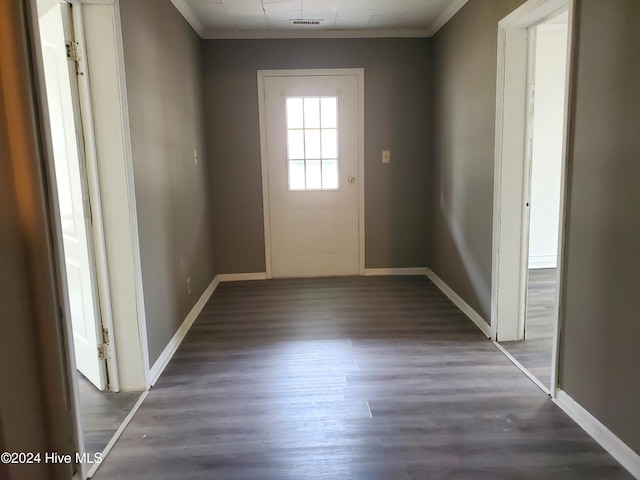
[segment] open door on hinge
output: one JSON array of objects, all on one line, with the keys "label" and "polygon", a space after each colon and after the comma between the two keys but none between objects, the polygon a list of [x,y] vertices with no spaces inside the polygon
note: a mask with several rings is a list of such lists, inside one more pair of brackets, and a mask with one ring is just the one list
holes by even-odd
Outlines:
[{"label": "open door on hinge", "polygon": [[63,237],[67,287],[69,297],[76,365],[77,369],[101,391],[107,387],[106,363],[103,352],[103,334],[97,292],[91,224],[91,213],[86,175],[83,138],[79,108],[76,63],[79,45],[74,42],[70,4],[51,2],[52,6],[39,19],[45,74],[45,80],[55,167],[55,176]]}]

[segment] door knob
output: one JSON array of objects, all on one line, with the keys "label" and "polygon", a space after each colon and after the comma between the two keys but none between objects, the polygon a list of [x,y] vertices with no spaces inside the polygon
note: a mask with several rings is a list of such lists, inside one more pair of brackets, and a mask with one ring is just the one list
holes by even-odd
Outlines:
[{"label": "door knob", "polygon": [[354,183],[356,179],[354,176],[349,176],[348,178],[348,182],[350,183]]}]

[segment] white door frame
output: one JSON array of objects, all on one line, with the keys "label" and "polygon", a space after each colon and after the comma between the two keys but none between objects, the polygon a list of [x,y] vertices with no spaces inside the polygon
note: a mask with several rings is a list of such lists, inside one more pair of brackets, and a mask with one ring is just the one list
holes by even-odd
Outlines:
[{"label": "white door frame", "polygon": [[[109,329],[110,346],[109,363],[117,366],[118,386],[111,385],[111,390],[141,391],[150,389],[148,349],[134,183],[121,25],[118,0],[43,0],[43,4],[61,2],[71,3],[76,40],[80,42],[80,69],[84,75],[78,76],[83,134],[85,141],[87,172],[94,219],[94,237],[101,307],[108,303],[102,314],[115,327]],[[35,32],[40,32],[36,15],[30,28]],[[39,71],[39,86],[43,88],[44,78]],[[36,0],[30,0],[36,13]]]},{"label": "white door frame", "polygon": [[358,199],[359,275],[365,275],[365,239],[364,216],[364,89],[364,68],[354,68],[352,69],[304,69],[282,70],[261,70],[257,72],[259,108],[260,138],[263,204],[265,247],[266,278],[272,278],[271,254],[272,254],[271,241],[269,190],[266,142],[266,122],[264,81],[265,77],[278,77],[289,76],[293,77],[312,76],[332,76],[349,75],[358,77],[358,177]]},{"label": "white door frame", "polygon": [[[141,390],[150,388],[147,336],[135,196],[128,109],[127,105],[121,25],[118,0],[58,0],[70,3],[75,38],[80,44],[79,68],[82,74],[77,76],[84,143],[86,170],[91,207],[94,256],[101,316],[107,342],[107,355],[108,387],[111,392]],[[120,217],[129,219],[128,228],[114,223],[104,211],[103,206]],[[111,285],[117,285],[134,292],[135,301],[111,289]],[[87,54],[87,36],[93,37],[91,56],[101,60],[90,63]],[[93,120],[98,117],[102,126],[97,129]],[[103,147],[98,153],[97,140]],[[122,168],[113,167],[121,160]],[[110,111],[105,113],[106,104],[110,105]],[[100,110],[94,111],[96,101]],[[130,321],[135,315],[137,322]],[[89,30],[84,28],[89,21]]]},{"label": "white door frame", "polygon": [[[85,171],[91,208],[92,252],[92,259],[95,264],[95,272],[99,307],[103,336],[106,341],[107,353],[106,357],[107,369],[107,390],[114,392],[119,392],[120,388],[114,337],[110,287],[107,263],[102,207],[97,166],[90,85],[88,80],[86,58],[81,49],[78,65],[80,75],[76,75],[78,92],[79,106],[83,136],[83,152]],[[72,5],[70,9],[74,40],[84,47],[84,27],[82,15],[81,4],[79,0],[63,0]]]},{"label": "white door frame", "polygon": [[82,4],[82,15],[85,27],[84,35],[87,67],[86,77],[92,88],[90,96],[95,129],[95,148],[98,178],[102,201],[104,228],[108,234],[105,238],[106,257],[109,268],[109,282],[111,289],[115,344],[118,356],[118,369],[121,390],[130,391],[148,390],[150,386],[148,347],[135,191],[122,37],[119,0],[73,0]]},{"label": "white door frame", "polygon": [[567,69],[565,96],[565,110],[560,203],[560,221],[558,251],[558,282],[556,305],[558,315],[554,331],[551,383],[550,393],[554,396],[557,387],[558,349],[560,325],[560,304],[563,292],[562,280],[565,227],[567,134],[569,122],[570,80],[572,37],[572,25],[574,10],[574,0],[529,0],[498,23],[495,163],[494,168],[494,197],[492,263],[491,330],[493,340],[498,341],[520,340],[524,337],[528,254],[528,205],[531,146],[530,86],[533,61],[528,29],[543,22],[563,10],[569,10]]}]

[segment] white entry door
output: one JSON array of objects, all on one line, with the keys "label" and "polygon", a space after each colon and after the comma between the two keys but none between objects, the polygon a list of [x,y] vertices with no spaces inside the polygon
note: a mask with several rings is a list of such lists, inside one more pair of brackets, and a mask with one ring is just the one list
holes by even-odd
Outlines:
[{"label": "white entry door", "polygon": [[74,62],[67,58],[67,43],[73,41],[69,5],[63,2],[54,6],[39,19],[45,74],[45,80],[54,156],[56,181],[63,237],[67,283],[71,313],[76,364],[77,369],[101,391],[106,388],[106,361],[100,358],[98,346],[102,344],[102,327],[100,321],[95,284],[88,192],[84,175],[83,162],[82,133],[76,112],[77,89]]},{"label": "white entry door", "polygon": [[266,160],[268,199],[267,226],[267,257],[273,277],[297,277],[343,275],[357,275],[360,271],[360,237],[359,196],[362,180],[359,176],[360,142],[360,76],[353,74],[304,75],[300,76],[271,74],[262,73],[264,93],[262,109],[264,152]]}]

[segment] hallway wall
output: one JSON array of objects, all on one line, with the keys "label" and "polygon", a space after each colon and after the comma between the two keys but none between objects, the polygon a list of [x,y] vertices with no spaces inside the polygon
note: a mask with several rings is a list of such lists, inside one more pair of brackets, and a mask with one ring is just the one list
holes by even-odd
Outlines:
[{"label": "hallway wall", "polygon": [[[563,285],[564,306],[560,353],[560,387],[635,451],[640,452],[640,384],[636,368],[640,338],[640,296],[640,256],[637,249],[640,244],[640,190],[637,186],[640,173],[638,126],[640,122],[640,58],[637,47],[640,42],[640,2],[633,0],[606,2],[598,0],[576,0],[574,71],[570,80],[574,88],[569,110],[573,125],[569,140],[567,211]],[[497,22],[524,2],[517,0],[471,0],[435,37],[436,150],[432,204],[434,223],[430,264],[433,270],[485,319],[490,320],[492,241],[493,164],[494,160]]]},{"label": "hallway wall", "polygon": [[[125,66],[135,184],[150,365],[154,363],[196,302],[215,276],[212,236],[212,221],[202,107],[201,40],[169,1],[139,0],[120,2]],[[191,278],[191,295],[187,290],[187,280]],[[194,149],[198,154],[198,164],[194,160]]]},{"label": "hallway wall", "polygon": [[560,358],[560,386],[634,450],[640,454],[640,378],[637,367],[640,357],[640,253],[640,189],[637,184],[640,173],[640,89],[640,54],[640,3],[636,0],[618,0],[611,2],[596,0],[578,0],[577,7],[573,102],[571,109],[573,127],[570,135],[569,182],[563,291],[564,303]]},{"label": "hallway wall", "polygon": [[[429,245],[429,210],[422,208],[428,201],[432,121],[430,111],[432,77],[430,41],[425,39],[297,39],[293,40],[208,40],[204,42],[204,76],[207,141],[212,163],[211,180],[216,255],[219,273],[265,272],[265,258],[257,84],[257,69],[335,68],[365,68],[365,211],[366,267],[425,267]],[[381,164],[382,149],[391,150],[391,164]]]},{"label": "hallway wall", "polygon": [[490,317],[492,250],[493,194],[496,93],[497,45],[498,21],[522,4],[525,0],[471,0],[434,36],[435,114],[434,170],[431,175],[434,180],[429,204],[424,204],[432,210],[432,235],[429,267],[489,323]]}]

